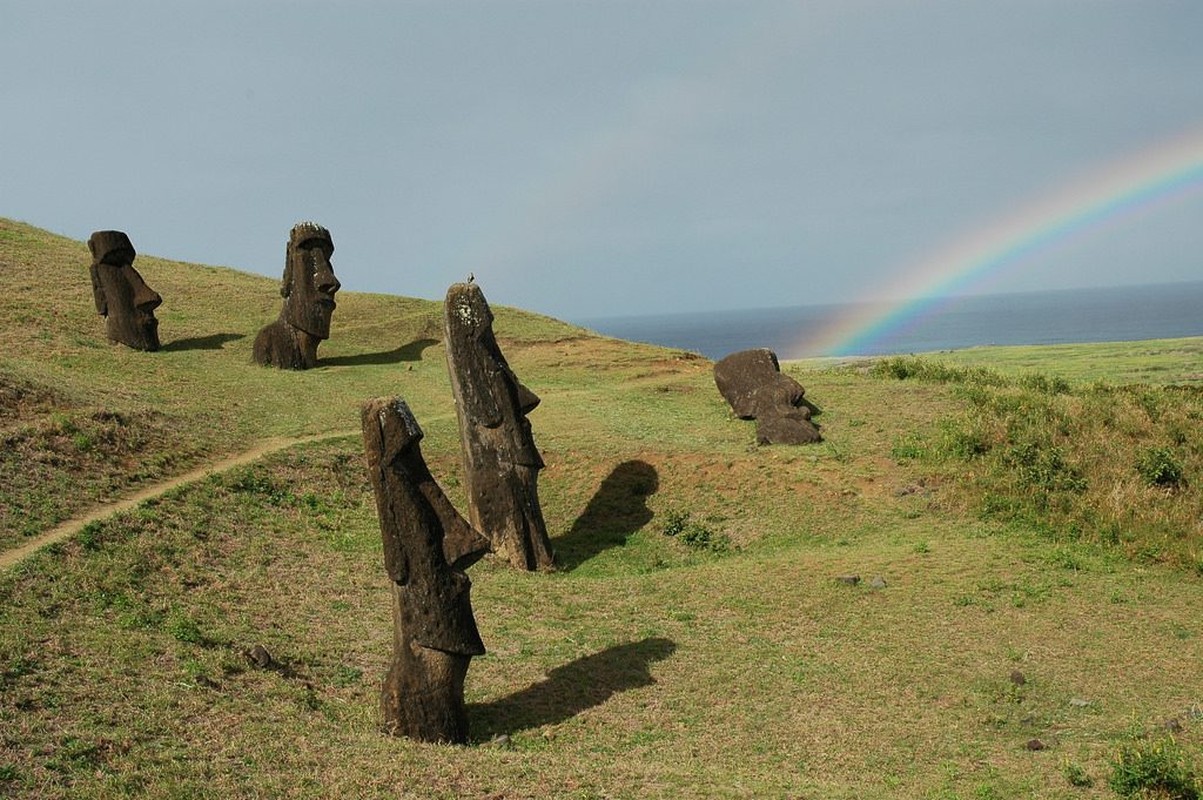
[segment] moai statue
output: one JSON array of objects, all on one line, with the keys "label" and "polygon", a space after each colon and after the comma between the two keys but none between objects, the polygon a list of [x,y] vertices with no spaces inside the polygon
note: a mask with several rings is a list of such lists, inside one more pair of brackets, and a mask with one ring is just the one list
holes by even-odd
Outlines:
[{"label": "moai statue", "polygon": [[109,230],[93,232],[88,242],[92,257],[90,272],[93,294],[97,312],[105,317],[106,333],[109,339],[138,350],[155,351],[161,347],[157,331],[158,323],[153,311],[163,302],[161,296],[148,287],[132,264],[137,254],[126,232]]},{"label": "moai statue", "polygon": [[801,444],[819,442],[822,438],[816,425],[811,421],[812,407],[804,398],[805,390],[797,381],[781,372],[776,354],[765,347],[732,353],[715,364],[714,377],[718,390],[740,419],[757,419],[757,440],[759,444]]},{"label": "moai statue", "polygon": [[492,329],[493,316],[481,289],[474,282],[452,284],[444,303],[444,336],[449,373],[458,416],[470,521],[489,538],[493,550],[517,568],[529,570],[554,568],[554,556],[537,496],[537,475],[544,465],[533,438],[527,414],[539,404],[539,397],[518,381],[499,348]]},{"label": "moai statue", "polygon": [[253,360],[260,365],[299,370],[313,368],[317,363],[317,349],[321,341],[329,338],[331,317],[336,306],[335,295],[341,286],[334,274],[330,260],[334,247],[328,230],[314,222],[302,222],[292,227],[286,253],[286,259],[280,293],[284,299],[279,318],[258,333],[253,346]]},{"label": "moai statue", "polygon": [[471,656],[485,654],[469,600],[470,582],[464,571],[488,552],[488,541],[457,512],[429,472],[418,445],[424,434],[402,398],[380,398],[367,402],[361,416],[369,476],[373,486],[382,533],[385,569],[391,581],[392,613],[394,631],[391,663],[382,685],[381,702],[385,729],[391,734],[432,742],[465,743],[469,735],[463,687]]}]

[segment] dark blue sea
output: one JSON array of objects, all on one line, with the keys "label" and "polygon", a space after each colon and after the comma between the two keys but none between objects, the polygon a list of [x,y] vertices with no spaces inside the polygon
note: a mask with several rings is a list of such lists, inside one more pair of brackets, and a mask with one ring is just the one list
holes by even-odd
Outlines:
[{"label": "dark blue sea", "polygon": [[877,355],[919,353],[984,345],[1024,345],[1121,341],[1203,336],[1203,281],[1183,283],[967,296],[941,300],[911,319],[883,330],[880,335],[838,347],[820,341],[836,322],[867,310],[855,304],[824,305],[584,319],[575,322],[605,335],[697,352],[714,360],[743,349],[767,346],[783,359],[830,355]]}]

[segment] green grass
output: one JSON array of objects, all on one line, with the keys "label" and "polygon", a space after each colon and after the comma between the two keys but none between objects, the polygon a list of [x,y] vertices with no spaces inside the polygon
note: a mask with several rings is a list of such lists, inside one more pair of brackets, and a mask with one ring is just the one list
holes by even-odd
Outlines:
[{"label": "green grass", "polygon": [[984,366],[1014,375],[1036,373],[1053,374],[1080,383],[1086,383],[1100,380],[1115,384],[1143,383],[1153,385],[1203,383],[1203,337],[1108,343],[1026,346],[975,347],[932,354],[940,361],[959,366]]},{"label": "green grass", "polygon": [[888,379],[946,384],[967,403],[962,412],[942,418],[933,430],[911,429],[898,438],[892,451],[895,457],[915,461],[930,468],[932,479],[956,480],[964,503],[986,516],[1040,530],[1056,540],[1085,540],[1119,547],[1136,560],[1170,562],[1203,575],[1203,423],[1203,387],[1192,385],[1076,385],[1038,373],[1011,376],[981,367],[966,368],[918,358],[892,358],[877,362],[872,371]]},{"label": "green grass", "polygon": [[[1151,559],[1136,543],[1059,534],[1061,503],[1094,497],[1096,475],[1123,475],[1122,495],[1165,514],[1167,534],[1198,545],[1198,528],[1180,529],[1164,506],[1194,501],[1199,483],[1190,391],[1093,387],[1104,375],[1023,381],[984,356],[976,364],[1004,377],[965,380],[929,365],[905,380],[827,362],[786,364],[819,407],[825,442],[802,448],[755,447],[754,424],[734,419],[715,391],[708,361],[687,353],[619,342],[514,309],[496,309],[501,346],[521,379],[544,398],[530,418],[546,463],[539,494],[562,569],[552,574],[520,574],[487,559],[472,568],[474,609],[489,654],[473,660],[466,686],[473,741],[466,748],[424,745],[381,735],[377,701],[391,636],[379,530],[362,463],[357,404],[374,395],[403,394],[428,435],[421,445],[433,473],[462,510],[458,436],[438,335],[438,303],[343,292],[320,369],[294,375],[248,364],[253,333],[277,313],[276,280],[139,256],[136,266],[162,297],[163,352],[145,355],[107,344],[87,291],[87,247],[20,224],[0,221],[0,271],[13,276],[0,366],[4,435],[24,437],[0,488],[6,507],[41,496],[42,517],[5,523],[10,543],[70,511],[272,436],[344,432],[175,489],[0,572],[0,795],[16,797],[738,797],[1109,798],[1116,763],[1173,721],[1179,775],[1203,761],[1202,579],[1172,548]],[[1057,428],[1113,407],[1082,443]],[[1017,505],[1022,514],[983,513],[986,496]],[[1031,509],[1033,482],[1050,498],[1046,514]],[[1114,461],[1113,474],[1086,463],[1097,451]],[[687,530],[726,547],[699,547],[682,540]],[[274,658],[263,668],[246,655],[259,644]],[[51,491],[56,479],[81,490],[65,496]],[[1157,482],[1180,466],[1177,489]],[[20,483],[41,458],[47,473]],[[81,464],[97,471],[73,485]]]},{"label": "green grass", "polygon": [[1196,768],[1187,763],[1185,754],[1171,737],[1164,737],[1158,740],[1147,742],[1137,742],[1123,748],[1114,762],[1112,772],[1108,782],[1113,791],[1122,798],[1164,798],[1168,800],[1197,800],[1203,793],[1203,781],[1196,773]]}]

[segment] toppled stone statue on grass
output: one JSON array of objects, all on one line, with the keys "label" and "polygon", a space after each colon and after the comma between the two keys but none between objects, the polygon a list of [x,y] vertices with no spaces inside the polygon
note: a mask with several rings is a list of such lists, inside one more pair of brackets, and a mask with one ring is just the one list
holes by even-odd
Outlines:
[{"label": "toppled stone statue on grass", "polygon": [[88,243],[92,256],[90,272],[93,295],[97,312],[105,318],[106,334],[111,341],[121,343],[138,350],[155,351],[159,349],[158,322],[153,312],[162,302],[162,298],[146,284],[132,264],[137,254],[127,234],[120,231],[108,230],[91,233]]},{"label": "toppled stone statue on grass", "polygon": [[797,381],[781,372],[776,354],[765,347],[736,352],[715,363],[714,376],[717,388],[739,418],[757,420],[757,441],[761,444],[801,444],[819,442],[822,438],[817,427],[810,419],[814,409],[804,398],[805,390]]},{"label": "toppled stone statue on grass", "polygon": [[457,512],[429,472],[419,448],[423,434],[406,403],[401,398],[369,400],[361,415],[369,477],[374,491],[382,533],[385,569],[391,582],[392,614],[394,629],[392,659],[382,685],[381,704],[385,729],[391,734],[432,742],[465,743],[469,737],[463,685],[472,656],[485,653],[469,601],[470,582],[464,571],[488,551],[488,541]]},{"label": "toppled stone statue on grass", "polygon": [[518,381],[499,348],[492,329],[493,316],[481,289],[474,282],[452,284],[444,303],[444,343],[458,418],[470,521],[489,538],[493,550],[517,568],[529,570],[554,568],[554,557],[537,494],[537,476],[544,463],[535,444],[527,415],[539,404],[539,397]]},{"label": "toppled stone statue on grass", "polygon": [[292,228],[286,252],[286,259],[280,293],[284,299],[279,318],[258,333],[253,346],[253,360],[260,365],[299,370],[313,368],[317,363],[317,349],[321,341],[329,338],[331,318],[336,305],[335,295],[341,286],[334,274],[330,259],[335,248],[328,230],[314,222],[301,222]]}]

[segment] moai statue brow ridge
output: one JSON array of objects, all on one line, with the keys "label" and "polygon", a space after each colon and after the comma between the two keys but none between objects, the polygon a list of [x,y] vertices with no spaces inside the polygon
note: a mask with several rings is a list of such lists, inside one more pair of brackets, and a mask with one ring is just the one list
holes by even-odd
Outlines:
[{"label": "moai statue brow ridge", "polygon": [[423,741],[463,743],[469,738],[463,687],[471,657],[485,653],[470,603],[470,582],[464,571],[488,551],[488,541],[457,512],[429,472],[419,448],[423,434],[407,404],[400,398],[370,400],[362,410],[362,424],[369,477],[374,491],[382,534],[385,569],[390,579],[394,635],[392,657],[382,685],[381,708],[386,732]]},{"label": "moai statue brow ridge", "polygon": [[447,293],[444,306],[444,338],[449,373],[458,416],[469,518],[474,526],[488,537],[494,551],[516,568],[548,570],[554,568],[554,556],[537,495],[537,474],[544,464],[534,441],[527,415],[539,404],[539,397],[518,381],[497,344],[492,328],[493,314],[479,286],[473,282],[452,284]]}]

